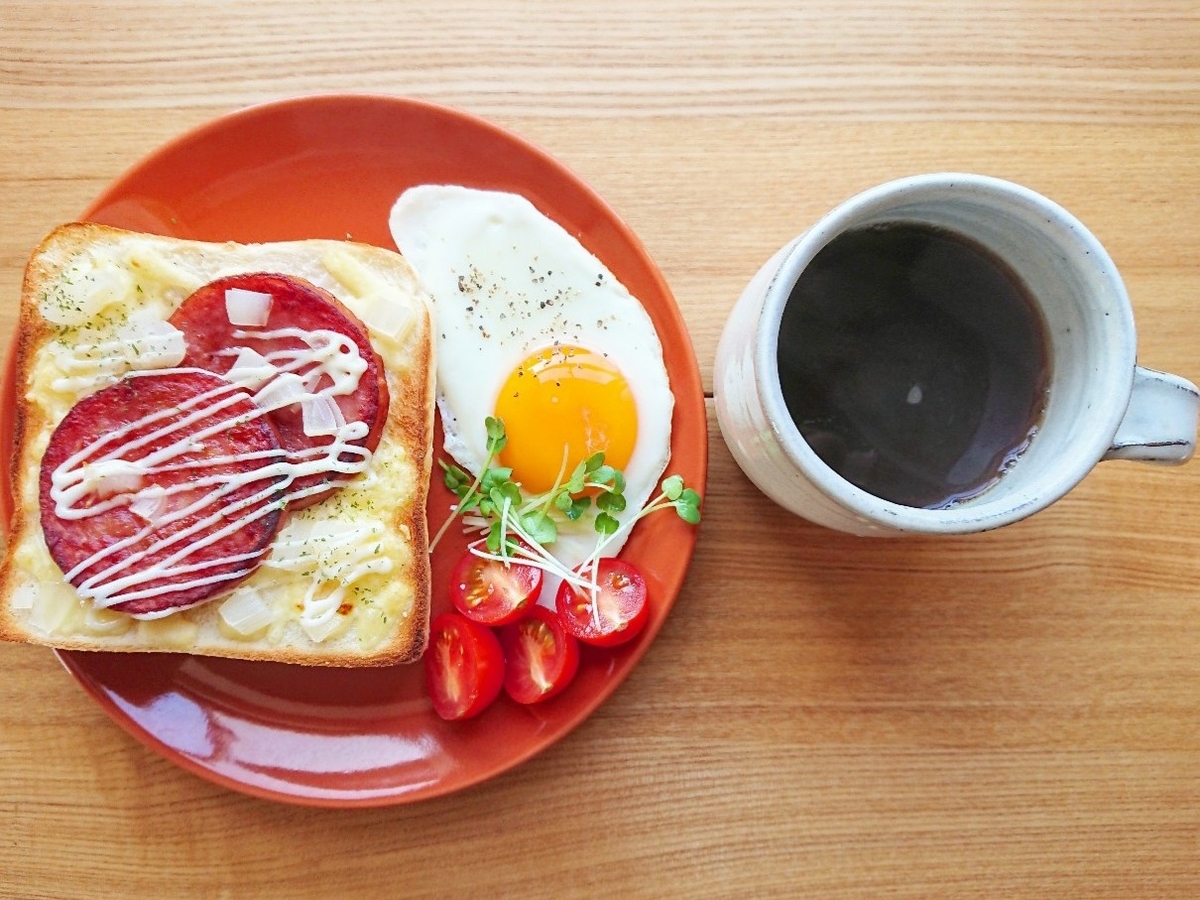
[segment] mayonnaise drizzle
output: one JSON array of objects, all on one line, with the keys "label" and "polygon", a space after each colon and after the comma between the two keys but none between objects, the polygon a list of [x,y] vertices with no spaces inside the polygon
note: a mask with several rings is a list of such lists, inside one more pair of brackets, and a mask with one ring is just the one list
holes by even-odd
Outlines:
[{"label": "mayonnaise drizzle", "polygon": [[[367,365],[354,342],[337,331],[285,328],[268,331],[246,328],[233,332],[238,341],[298,339],[305,347],[272,351],[261,357],[273,368],[256,379],[255,411],[234,415],[227,411],[246,397],[247,387],[229,382],[97,438],[54,469],[50,494],[60,519],[86,519],[125,504],[156,511],[139,531],[92,554],[65,574],[69,582],[97,564],[103,567],[77,585],[78,592],[100,608],[242,577],[257,565],[263,554],[254,551],[196,562],[193,554],[283,507],[289,501],[344,485],[367,468],[372,453],[358,444],[370,431],[366,422],[337,420],[326,432],[333,440],[283,457],[282,451],[242,452],[199,460],[180,459],[203,445],[204,439],[297,402],[303,404],[354,392]],[[326,620],[336,591],[318,598],[315,584],[305,599],[307,621]],[[199,477],[165,488],[155,484],[155,474],[196,469]],[[305,488],[291,489],[294,482],[306,476],[323,474],[343,476]],[[298,382],[301,390],[276,391],[272,400],[271,385],[285,375]],[[195,523],[163,538],[154,536],[175,523],[199,514]],[[262,488],[237,502],[226,502],[226,496],[258,482]],[[242,471],[204,474],[205,470],[229,464],[257,463]],[[197,498],[175,509],[170,501],[176,494],[202,492]],[[133,373],[129,377],[202,370],[171,368]],[[142,448],[164,441],[168,443],[140,458],[129,458]],[[181,606],[135,616],[148,619],[175,613]],[[117,561],[111,561],[116,554],[146,541],[146,545]],[[208,570],[228,566],[232,571],[214,574]],[[236,346],[223,352],[237,356],[242,350]],[[100,500],[89,506],[80,505],[88,497]],[[135,439],[129,435],[148,428],[149,432]]]},{"label": "mayonnaise drizzle", "polygon": [[368,574],[388,574],[393,568],[392,561],[377,552],[384,535],[381,523],[374,522],[336,531],[292,522],[276,540],[277,553],[265,563],[269,567],[295,572],[301,572],[316,568],[321,577],[312,581],[307,590],[299,622],[312,639],[320,640],[332,630],[350,585]]},{"label": "mayonnaise drizzle", "polygon": [[46,346],[61,374],[49,383],[53,391],[75,395],[96,390],[100,386],[113,383],[129,370],[162,369],[179,365],[186,352],[185,336],[166,321],[151,319],[127,322],[106,340],[65,344],[55,341]]},{"label": "mayonnaise drizzle", "polygon": [[[320,329],[311,331],[290,327],[271,331],[239,330],[234,332],[235,339],[249,339],[266,340],[289,338],[301,340],[308,345],[308,349],[283,349],[270,352],[263,358],[281,372],[305,372],[302,380],[306,389],[314,396],[350,395],[356,389],[362,374],[366,371],[367,363],[361,356],[356,345],[346,336],[334,330]],[[331,380],[331,384],[317,392],[315,387],[323,374]],[[241,346],[222,350],[222,355],[237,356],[241,351]]]}]

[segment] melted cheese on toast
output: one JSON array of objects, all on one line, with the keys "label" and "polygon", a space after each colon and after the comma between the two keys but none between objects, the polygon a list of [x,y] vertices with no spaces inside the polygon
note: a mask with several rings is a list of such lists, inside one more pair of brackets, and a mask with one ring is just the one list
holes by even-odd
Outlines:
[{"label": "melted cheese on toast", "polygon": [[[251,245],[203,243],[130,233],[95,225],[71,225],[53,234],[30,263],[21,318],[23,341],[18,365],[24,386],[12,540],[0,579],[0,637],[85,649],[169,650],[336,665],[357,665],[415,659],[423,649],[428,615],[428,567],[424,502],[430,469],[432,421],[432,344],[426,299],[413,272],[397,253],[333,240]],[[46,550],[38,518],[38,468],[53,429],[78,400],[132,372],[169,368],[175,359],[164,322],[194,289],[219,277],[247,271],[271,271],[302,278],[330,292],[363,322],[386,370],[391,398],[388,422],[365,471],[322,502],[287,515],[262,565],[228,594],[161,618],[142,620],[89,603],[78,595]]]}]

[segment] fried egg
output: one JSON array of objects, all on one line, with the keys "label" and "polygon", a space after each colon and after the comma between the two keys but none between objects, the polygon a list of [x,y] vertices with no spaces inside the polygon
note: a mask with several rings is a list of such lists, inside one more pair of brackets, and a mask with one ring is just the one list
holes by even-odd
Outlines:
[{"label": "fried egg", "polygon": [[[539,212],[530,201],[516,194],[443,185],[421,185],[403,192],[390,213],[390,229],[398,248],[418,273],[433,300],[437,361],[437,401],[445,435],[444,451],[475,476],[487,462],[485,418],[493,416],[504,420],[508,441],[498,463],[509,467],[528,495],[546,491],[592,453],[604,450],[606,463],[624,472],[626,511],[615,514],[622,527],[603,555],[617,554],[638,512],[656,491],[668,460],[673,398],[658,336],[647,312],[609,270],[562,227]],[[558,539],[548,548],[565,567],[574,569],[590,557],[596,546],[594,503],[586,516],[573,522],[558,518]]]}]

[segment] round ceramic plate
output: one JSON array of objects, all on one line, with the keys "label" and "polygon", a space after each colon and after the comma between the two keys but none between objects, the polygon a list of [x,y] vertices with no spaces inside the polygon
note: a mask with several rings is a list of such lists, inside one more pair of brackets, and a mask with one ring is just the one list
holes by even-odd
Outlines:
[{"label": "round ceramic plate", "polygon": [[[638,639],[613,651],[586,648],[577,680],[561,695],[543,704],[523,708],[503,697],[478,719],[449,724],[436,717],[426,697],[422,666],[338,670],[168,654],[59,652],[68,671],[115,721],[146,745],[201,777],[250,794],[304,804],[338,806],[395,804],[445,794],[502,773],[556,741],[587,717],[621,683],[656,636],[681,586],[695,541],[695,529],[666,512],[639,522],[623,554],[645,572],[653,599],[651,621]],[[209,123],[161,148],[126,173],[84,212],[84,219],[126,228],[205,240],[260,241],[347,237],[394,249],[388,229],[389,208],[403,189],[418,183],[448,183],[518,192],[575,235],[644,303],[660,335],[675,398],[670,469],[702,488],[707,466],[707,429],[702,387],[692,345],[669,288],[633,233],[596,194],[552,158],[494,125],[446,108],[395,98],[372,96],[329,96],[297,99],[254,107]],[[444,610],[449,569],[465,545],[445,539],[433,556],[433,612]],[[432,528],[447,515],[451,497],[435,478],[428,507]],[[14,396],[11,368],[0,417],[11,432]]]}]

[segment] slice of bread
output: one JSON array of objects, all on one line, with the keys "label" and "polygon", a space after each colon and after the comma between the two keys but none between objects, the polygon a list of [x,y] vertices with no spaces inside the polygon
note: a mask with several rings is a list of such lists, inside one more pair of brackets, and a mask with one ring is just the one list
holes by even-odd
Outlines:
[{"label": "slice of bread", "polygon": [[[104,226],[75,223],[59,228],[46,238],[28,263],[22,294],[15,364],[14,443],[11,468],[14,508],[0,579],[0,639],[78,650],[167,651],[326,666],[371,666],[413,661],[421,656],[428,634],[429,570],[425,505],[432,455],[434,358],[428,301],[414,272],[399,254],[369,245],[326,240],[249,244],[199,242],[129,232]],[[163,322],[193,290],[219,277],[244,272],[274,272],[304,279],[329,292],[362,321],[385,367],[390,400],[386,425],[366,471],[316,505],[286,514],[270,553],[246,581],[202,604],[155,619],[141,619],[93,605],[73,588],[47,550],[40,519],[38,474],[52,431],[78,400],[146,365],[153,354],[144,353],[147,323]]]}]

